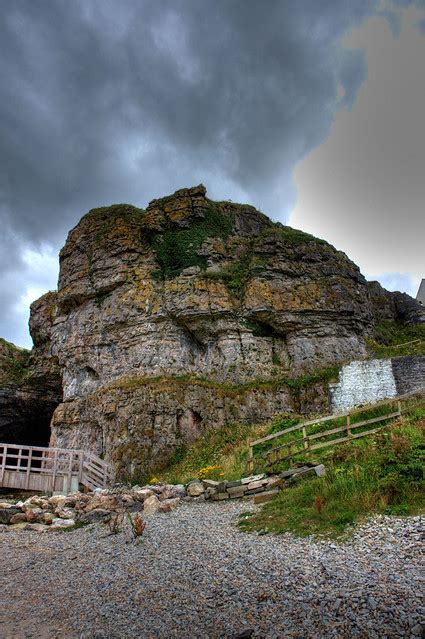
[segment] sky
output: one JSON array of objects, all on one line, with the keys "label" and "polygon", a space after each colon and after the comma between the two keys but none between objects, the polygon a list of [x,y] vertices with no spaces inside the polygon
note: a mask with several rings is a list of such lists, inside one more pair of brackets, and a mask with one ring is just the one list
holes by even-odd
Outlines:
[{"label": "sky", "polygon": [[27,327],[30,302],[46,291],[57,288],[58,252],[70,230],[90,208],[125,201],[144,207],[152,199],[201,182],[207,186],[209,197],[251,203],[275,219],[321,236],[349,255],[369,279],[377,279],[388,288],[415,294],[425,270],[423,257],[425,184],[425,0],[240,0],[38,0],[0,0],[0,336],[22,346],[32,346]]}]

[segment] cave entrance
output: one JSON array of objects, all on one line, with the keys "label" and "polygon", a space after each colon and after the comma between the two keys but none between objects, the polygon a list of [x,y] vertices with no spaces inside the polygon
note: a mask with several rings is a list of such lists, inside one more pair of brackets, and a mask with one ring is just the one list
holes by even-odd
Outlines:
[{"label": "cave entrance", "polygon": [[38,397],[31,397],[25,394],[21,397],[15,395],[11,400],[4,397],[0,397],[0,442],[19,445],[48,447],[50,441],[51,429],[50,425],[53,413],[59,402]]}]

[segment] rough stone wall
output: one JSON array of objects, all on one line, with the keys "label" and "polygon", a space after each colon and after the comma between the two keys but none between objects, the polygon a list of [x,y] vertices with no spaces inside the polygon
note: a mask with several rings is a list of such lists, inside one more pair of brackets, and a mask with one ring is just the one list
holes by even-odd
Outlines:
[{"label": "rough stone wall", "polygon": [[338,383],[330,385],[330,402],[333,413],[341,413],[364,404],[371,404],[386,399],[392,398],[425,386],[425,356],[413,356],[411,357],[401,357],[389,359],[380,359],[361,361],[355,361],[343,367],[340,373]]},{"label": "rough stone wall", "polygon": [[381,360],[355,361],[343,367],[340,373],[338,384],[330,384],[331,407],[333,413],[342,413],[355,407],[364,404],[369,404],[377,402],[383,399],[395,397],[397,394],[396,386],[390,358]]},{"label": "rough stone wall", "polygon": [[397,390],[397,394],[403,394],[415,389],[425,387],[425,356],[413,356],[409,357],[400,357],[392,359],[392,368]]}]

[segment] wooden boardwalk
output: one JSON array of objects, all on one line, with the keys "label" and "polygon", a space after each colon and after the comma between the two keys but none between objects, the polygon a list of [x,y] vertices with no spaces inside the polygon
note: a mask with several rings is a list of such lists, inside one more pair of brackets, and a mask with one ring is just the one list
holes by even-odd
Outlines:
[{"label": "wooden boardwalk", "polygon": [[105,488],[113,483],[114,474],[111,466],[97,456],[82,450],[28,446],[0,443],[0,487],[5,487],[17,490],[27,490],[40,491],[44,493],[61,493],[66,494],[77,490],[82,486],[92,490],[96,488]]}]

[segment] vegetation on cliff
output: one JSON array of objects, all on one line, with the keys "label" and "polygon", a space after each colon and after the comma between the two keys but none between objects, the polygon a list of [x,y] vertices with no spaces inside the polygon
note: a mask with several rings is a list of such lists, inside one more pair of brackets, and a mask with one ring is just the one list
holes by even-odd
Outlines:
[{"label": "vegetation on cliff", "polygon": [[232,216],[223,213],[217,203],[210,201],[203,217],[192,220],[188,228],[182,227],[168,220],[165,229],[159,234],[153,235],[152,246],[155,252],[156,258],[161,268],[158,277],[165,279],[176,277],[185,269],[191,267],[198,267],[205,270],[207,263],[207,257],[201,253],[201,248],[206,239],[212,237],[227,239],[232,231],[233,221]]},{"label": "vegetation on cliff", "polygon": [[401,356],[418,355],[425,355],[425,323],[417,324],[413,324],[405,322],[398,322],[390,320],[386,320],[381,322],[376,326],[373,339],[366,339],[369,350],[376,358],[388,358]]},{"label": "vegetation on cliff", "polygon": [[15,345],[1,338],[0,339],[0,383],[4,383],[19,384],[25,381],[28,377],[30,373],[29,365],[30,363],[30,352],[25,349],[16,347]]}]

